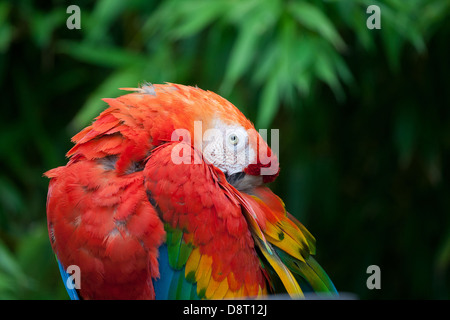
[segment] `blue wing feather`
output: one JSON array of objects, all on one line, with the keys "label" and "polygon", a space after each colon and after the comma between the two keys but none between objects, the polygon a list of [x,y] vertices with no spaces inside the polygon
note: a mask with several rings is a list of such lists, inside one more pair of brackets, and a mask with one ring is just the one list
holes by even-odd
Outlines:
[{"label": "blue wing feather", "polygon": [[69,279],[70,275],[66,272],[64,268],[58,259],[56,257],[56,259],[58,263],[59,269],[64,285],[71,300],[80,300],[77,290],[74,288],[71,289],[67,287],[67,280]]}]

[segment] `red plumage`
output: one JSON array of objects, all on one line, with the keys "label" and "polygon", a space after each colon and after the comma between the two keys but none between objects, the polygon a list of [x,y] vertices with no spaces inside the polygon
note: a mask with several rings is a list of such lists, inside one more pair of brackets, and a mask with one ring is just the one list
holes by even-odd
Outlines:
[{"label": "red plumage", "polygon": [[148,201],[143,185],[143,177],[141,173],[119,176],[114,172],[104,170],[99,162],[94,160],[78,161],[50,171],[46,174],[51,178],[47,205],[48,225],[52,246],[63,266],[78,265],[82,273],[81,280],[81,293],[84,298],[95,299],[124,299],[145,299],[155,297],[151,287],[151,277],[158,277],[157,249],[164,239],[163,225],[154,209]]}]

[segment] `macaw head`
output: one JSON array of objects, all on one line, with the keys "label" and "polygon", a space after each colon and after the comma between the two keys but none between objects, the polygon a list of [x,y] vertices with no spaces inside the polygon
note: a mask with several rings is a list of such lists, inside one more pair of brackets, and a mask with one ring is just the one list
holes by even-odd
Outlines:
[{"label": "macaw head", "polygon": [[[173,84],[165,85],[145,85],[138,89],[138,94],[149,95],[157,99],[162,109],[158,112],[167,112],[168,117],[164,121],[168,128],[174,129],[169,136],[172,141],[185,141],[202,154],[203,161],[221,171],[229,183],[239,190],[244,190],[273,181],[279,174],[278,159],[261,135],[256,131],[254,125],[235,106],[225,99],[211,91],[205,91],[198,88]],[[166,131],[166,140],[169,132]]]},{"label": "macaw head", "polygon": [[[241,190],[273,181],[279,174],[278,159],[250,121],[231,103],[217,94],[194,87],[172,84],[163,85],[145,85],[139,88],[123,88],[121,89],[135,92],[113,99],[102,99],[111,106],[97,117],[94,122],[72,138],[76,145],[66,154],[74,160],[80,157],[91,159],[103,159],[106,168],[113,166],[119,174],[128,173],[141,168],[152,149],[168,141],[183,141],[200,152],[203,161],[221,171],[232,185]],[[183,156],[174,154],[174,162],[179,161],[176,156]]]}]

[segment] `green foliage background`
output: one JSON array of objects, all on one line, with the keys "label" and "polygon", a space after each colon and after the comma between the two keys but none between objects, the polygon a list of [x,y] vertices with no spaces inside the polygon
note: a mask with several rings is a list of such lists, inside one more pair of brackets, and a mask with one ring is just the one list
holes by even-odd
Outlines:
[{"label": "green foliage background", "polygon": [[[42,175],[44,171],[66,163],[65,152],[71,147],[70,138],[106,107],[100,98],[121,96],[120,87],[134,87],[146,81],[154,83],[172,82],[198,86],[221,94],[237,106],[260,128],[280,128],[280,146],[281,176],[270,186],[285,200],[288,210],[300,219],[317,238],[318,260],[330,275],[339,291],[355,293],[360,299],[450,299],[450,158],[450,2],[446,0],[326,1],[239,0],[128,1],[112,0],[90,1],[6,1],[0,2],[0,71],[1,93],[0,162],[0,299],[67,299],[48,240],[45,207],[48,181]],[[81,30],[68,30],[66,7],[75,3],[81,8]],[[381,8],[381,30],[368,30],[366,8],[373,3]],[[381,267],[381,290],[367,290],[367,267],[373,264]]]}]

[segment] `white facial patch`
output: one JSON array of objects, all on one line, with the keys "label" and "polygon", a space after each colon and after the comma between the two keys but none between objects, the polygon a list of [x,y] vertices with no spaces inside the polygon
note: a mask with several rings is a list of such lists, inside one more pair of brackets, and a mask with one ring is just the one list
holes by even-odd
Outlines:
[{"label": "white facial patch", "polygon": [[214,165],[225,173],[229,175],[240,172],[251,163],[255,163],[256,157],[256,152],[249,145],[249,137],[247,131],[241,126],[237,124],[226,124],[219,120],[215,120],[212,128],[206,130],[203,135],[203,142],[202,149],[204,159],[209,163]]}]

